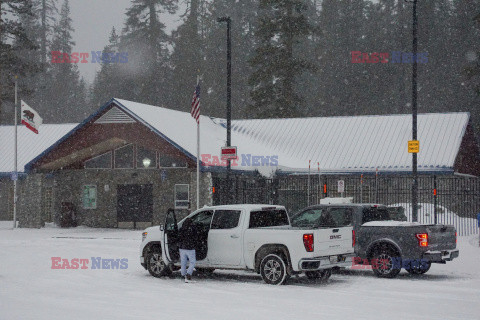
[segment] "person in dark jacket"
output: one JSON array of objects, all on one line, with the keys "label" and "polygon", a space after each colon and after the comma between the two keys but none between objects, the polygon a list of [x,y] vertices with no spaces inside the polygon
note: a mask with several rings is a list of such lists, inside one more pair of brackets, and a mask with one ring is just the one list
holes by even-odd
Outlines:
[{"label": "person in dark jacket", "polygon": [[[182,277],[185,277],[185,282],[191,281],[191,276],[192,276],[196,261],[196,253],[195,249],[197,245],[198,241],[198,230],[190,218],[184,219],[184,221],[179,231],[179,247],[181,263],[181,271]],[[188,259],[189,265],[188,270],[186,269],[187,261]]]}]

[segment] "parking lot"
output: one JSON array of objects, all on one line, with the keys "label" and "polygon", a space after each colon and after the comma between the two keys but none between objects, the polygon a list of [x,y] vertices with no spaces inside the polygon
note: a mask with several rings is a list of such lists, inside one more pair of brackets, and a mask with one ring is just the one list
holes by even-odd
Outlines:
[{"label": "parking lot", "polygon": [[[460,257],[447,265],[433,265],[429,273],[423,276],[413,277],[404,271],[395,279],[378,279],[368,270],[345,270],[333,275],[327,283],[312,281],[303,276],[294,277],[284,286],[271,286],[264,283],[259,276],[253,273],[234,271],[216,271],[212,276],[198,277],[196,283],[186,285],[177,273],[171,278],[154,279],[138,263],[138,249],[141,237],[141,231],[84,228],[64,229],[53,228],[12,230],[9,223],[1,222],[0,233],[0,319],[141,319],[148,318],[171,319],[283,319],[317,318],[344,319],[478,319],[480,314],[480,275],[479,271],[480,257],[477,237],[459,237]],[[57,269],[52,269],[52,257],[68,259],[71,265],[72,259],[89,259],[84,269]],[[115,267],[109,259],[128,259],[126,268]],[[102,263],[93,268],[92,258],[101,259]]]}]

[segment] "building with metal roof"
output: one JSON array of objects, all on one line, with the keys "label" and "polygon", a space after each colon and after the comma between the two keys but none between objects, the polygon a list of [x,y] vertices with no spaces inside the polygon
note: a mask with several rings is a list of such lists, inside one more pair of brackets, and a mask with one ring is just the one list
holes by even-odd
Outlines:
[{"label": "building with metal roof", "polygon": [[[57,221],[65,211],[75,211],[79,222],[87,225],[106,227],[141,227],[161,223],[165,212],[171,207],[187,211],[195,208],[196,198],[196,123],[189,113],[118,99],[112,99],[80,124],[43,125],[38,136],[19,127],[19,170],[26,173],[20,182],[19,218],[22,226],[40,226],[46,221]],[[323,175],[354,175],[383,174],[408,175],[411,170],[411,156],[407,151],[407,143],[411,134],[411,116],[406,115],[280,119],[232,120],[232,144],[238,149],[238,159],[232,162],[232,170],[235,176],[256,176],[257,172],[266,177],[277,175],[304,175],[311,170]],[[420,114],[418,120],[420,147],[418,171],[422,175],[455,174],[480,175],[479,153],[467,113],[444,113],[440,114]],[[215,179],[224,176],[227,164],[220,159],[220,150],[226,143],[226,120],[201,116],[201,177],[200,204],[218,204],[219,198],[215,192]],[[13,126],[0,127],[0,144],[2,152],[0,159],[0,171],[4,177],[0,181],[0,201],[11,204],[12,198],[8,174],[13,171]],[[0,211],[0,217],[10,216],[11,205]],[[246,198],[239,197],[235,201],[246,202]]]}]

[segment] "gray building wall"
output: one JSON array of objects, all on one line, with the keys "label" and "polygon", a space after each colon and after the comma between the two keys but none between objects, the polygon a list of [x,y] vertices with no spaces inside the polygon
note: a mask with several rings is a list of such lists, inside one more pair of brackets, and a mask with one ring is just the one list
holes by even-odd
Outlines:
[{"label": "gray building wall", "polygon": [[42,189],[44,182],[44,176],[41,174],[31,174],[19,180],[17,192],[18,192],[17,212],[18,226],[21,227],[39,228],[44,226],[45,224],[42,214]]},{"label": "gray building wall", "polygon": [[6,221],[13,220],[13,181],[9,177],[0,178],[0,221]]},{"label": "gray building wall", "polygon": [[[133,228],[133,223],[117,223],[117,186],[136,184],[140,185],[149,184],[153,185],[153,220],[148,223],[138,223],[137,228],[143,228],[164,223],[164,218],[168,208],[174,208],[175,184],[189,184],[190,209],[178,210],[181,218],[196,209],[196,170],[191,168],[168,168],[155,170],[129,169],[97,170],[93,169],[81,170],[64,170],[49,174],[31,174],[19,184],[20,193],[19,204],[20,209],[18,215],[20,227],[42,227],[47,219],[43,209],[47,187],[52,189],[52,218],[58,225],[62,208],[62,203],[69,202],[74,205],[78,225],[94,227],[114,228],[118,227]],[[210,173],[201,173],[200,192],[200,205],[212,205],[212,186]],[[84,185],[95,185],[97,190],[97,205],[95,209],[84,209],[82,201],[82,193]]]}]

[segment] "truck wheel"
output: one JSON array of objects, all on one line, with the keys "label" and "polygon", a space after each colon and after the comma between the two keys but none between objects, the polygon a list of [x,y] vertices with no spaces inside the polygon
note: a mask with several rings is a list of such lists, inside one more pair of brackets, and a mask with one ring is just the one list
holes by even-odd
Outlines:
[{"label": "truck wheel", "polygon": [[408,272],[413,275],[419,275],[424,274],[430,270],[431,266],[431,262],[430,261],[425,265],[427,266],[419,267],[410,267],[406,269],[407,271]]},{"label": "truck wheel", "polygon": [[260,266],[260,273],[263,279],[267,284],[278,285],[284,284],[287,278],[287,268],[285,262],[283,258],[276,254],[269,254],[262,259]]},{"label": "truck wheel", "polygon": [[160,252],[156,251],[153,251],[147,254],[147,269],[152,276],[157,277],[162,277],[167,275],[171,273],[171,271],[168,265],[166,265],[162,258],[162,256]]},{"label": "truck wheel", "polygon": [[322,281],[327,281],[330,277],[332,273],[332,269],[323,269],[325,270],[311,271],[306,271],[305,274],[307,277],[308,278],[312,280],[316,279],[320,279]]},{"label": "truck wheel", "polygon": [[378,249],[374,252],[373,257],[377,263],[372,265],[372,269],[377,277],[388,278],[394,278],[400,273],[401,269],[401,261],[399,267],[395,262],[396,256],[393,250],[392,250],[387,247]]}]

